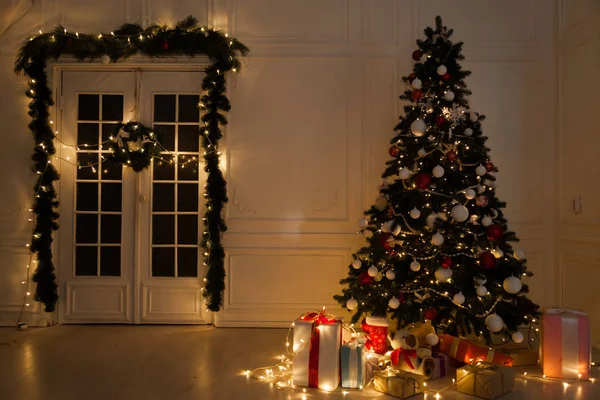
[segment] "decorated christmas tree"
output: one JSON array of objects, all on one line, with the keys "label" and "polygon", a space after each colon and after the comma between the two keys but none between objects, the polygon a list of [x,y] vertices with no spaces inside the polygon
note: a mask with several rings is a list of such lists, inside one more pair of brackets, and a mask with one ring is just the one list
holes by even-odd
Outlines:
[{"label": "decorated christmas tree", "polygon": [[387,162],[378,198],[358,224],[367,244],[354,254],[348,277],[342,280],[343,294],[334,296],[337,301],[354,313],[352,322],[357,322],[363,316],[394,318],[400,328],[412,323],[429,320],[433,326],[453,335],[474,333],[490,341],[492,331],[518,342],[523,339],[518,327],[527,324],[539,316],[539,307],[526,297],[529,288],[520,279],[532,275],[527,269],[523,251],[511,246],[519,239],[509,230],[502,209],[506,206],[496,195],[496,168],[490,159],[482,129],[483,116],[471,109],[468,98],[471,93],[463,80],[471,74],[460,67],[462,43],[450,41],[453,31],[442,25],[441,17],[436,17],[435,29],[425,28],[425,40],[417,40],[418,49],[411,54],[414,61],[413,73],[402,78],[407,87],[401,98],[408,102],[396,128],[388,154],[393,158]]}]

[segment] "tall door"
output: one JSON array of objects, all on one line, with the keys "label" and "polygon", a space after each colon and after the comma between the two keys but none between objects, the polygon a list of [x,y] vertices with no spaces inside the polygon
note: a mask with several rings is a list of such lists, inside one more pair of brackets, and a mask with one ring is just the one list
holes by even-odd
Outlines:
[{"label": "tall door", "polygon": [[[205,177],[199,165],[200,100],[202,72],[76,72],[68,71],[62,76],[61,129],[59,146],[61,154],[59,267],[61,301],[59,320],[64,323],[208,323],[211,315],[204,309],[201,291],[204,268],[198,245],[202,227],[202,183]],[[110,161],[107,143],[119,122],[137,119],[146,126],[153,126],[163,147],[161,156],[152,160],[149,168],[139,173]]]}]

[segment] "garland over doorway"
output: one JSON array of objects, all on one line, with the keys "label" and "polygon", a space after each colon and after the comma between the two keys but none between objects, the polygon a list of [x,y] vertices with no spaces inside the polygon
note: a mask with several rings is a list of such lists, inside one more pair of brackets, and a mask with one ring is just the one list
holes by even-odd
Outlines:
[{"label": "garland over doorway", "polygon": [[201,98],[200,107],[204,110],[201,119],[205,126],[198,128],[204,150],[204,169],[207,174],[205,189],[206,208],[204,219],[205,229],[201,243],[207,267],[203,291],[208,309],[216,312],[221,308],[225,274],[224,265],[224,252],[221,242],[221,235],[227,228],[222,216],[223,207],[227,200],[226,184],[219,166],[219,141],[222,137],[221,126],[228,124],[224,113],[230,110],[230,103],[226,95],[226,72],[239,70],[241,66],[240,57],[247,55],[249,49],[238,41],[219,31],[199,25],[194,17],[190,16],[176,24],[176,28],[154,25],[144,29],[138,24],[125,24],[113,32],[92,35],[72,32],[59,25],[51,33],[42,33],[27,40],[20,50],[15,62],[15,72],[29,77],[29,89],[25,94],[30,98],[29,113],[32,119],[29,126],[35,141],[32,170],[39,175],[34,188],[35,198],[33,207],[34,219],[33,232],[29,250],[37,255],[37,267],[32,279],[37,283],[34,299],[43,303],[46,312],[54,312],[58,296],[52,256],[53,231],[58,229],[58,202],[54,183],[60,178],[52,163],[55,153],[53,122],[50,117],[50,107],[54,104],[46,72],[48,61],[57,59],[64,55],[70,55],[81,62],[99,59],[106,63],[124,60],[134,55],[143,55],[151,58],[206,55],[210,58],[211,64],[205,71],[202,87],[206,92]]}]

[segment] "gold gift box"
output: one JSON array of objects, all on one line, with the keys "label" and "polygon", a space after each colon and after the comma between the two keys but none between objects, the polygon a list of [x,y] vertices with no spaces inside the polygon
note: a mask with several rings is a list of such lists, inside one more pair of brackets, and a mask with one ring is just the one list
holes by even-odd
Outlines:
[{"label": "gold gift box", "polygon": [[513,370],[510,368],[488,363],[480,363],[476,365],[468,365],[456,370],[457,377],[456,384],[459,392],[490,400],[499,398],[501,396],[512,391],[515,385],[515,378]]},{"label": "gold gift box", "polygon": [[375,390],[395,397],[404,399],[424,392],[425,384],[424,376],[404,371],[400,371],[392,373],[388,373],[387,371],[374,371],[374,388]]}]

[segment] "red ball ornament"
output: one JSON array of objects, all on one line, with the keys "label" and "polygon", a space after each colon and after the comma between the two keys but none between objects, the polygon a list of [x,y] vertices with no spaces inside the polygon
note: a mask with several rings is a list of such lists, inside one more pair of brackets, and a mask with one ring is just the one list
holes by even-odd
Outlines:
[{"label": "red ball ornament", "polygon": [[403,293],[401,293],[397,296],[396,296],[400,303],[404,302],[405,298],[405,294]]},{"label": "red ball ornament", "polygon": [[442,77],[442,80],[446,81],[450,79],[450,77],[451,77],[449,73],[445,73]]},{"label": "red ball ornament", "polygon": [[494,164],[490,161],[489,161],[485,163],[485,167],[487,172],[489,172],[493,171],[494,167]]},{"label": "red ball ornament", "polygon": [[167,50],[169,49],[169,45],[168,41],[164,41],[162,44],[162,46],[163,50]]},{"label": "red ball ornament", "polygon": [[361,328],[363,332],[368,334],[370,332],[370,328],[371,326],[367,324],[366,319],[367,318],[364,318],[361,323]]},{"label": "red ball ornament", "polygon": [[423,97],[423,93],[422,91],[417,89],[412,92],[412,97],[413,101],[417,101],[419,100]]},{"label": "red ball ornament", "polygon": [[476,197],[476,204],[481,207],[486,207],[488,204],[488,200],[487,196],[483,195]]},{"label": "red ball ornament", "polygon": [[400,153],[400,149],[396,146],[391,146],[388,151],[391,157],[397,157]]},{"label": "red ball ornament", "polygon": [[386,250],[392,249],[392,247],[389,242],[389,240],[392,236],[392,233],[381,233],[379,238],[381,243]]},{"label": "red ball ornament", "polygon": [[498,225],[494,224],[495,225],[490,225],[487,229],[487,237],[489,240],[496,241],[502,238],[504,231],[502,227]]},{"label": "red ball ornament", "polygon": [[431,185],[432,179],[431,175],[427,173],[423,172],[417,174],[414,179],[414,182],[417,188],[423,189],[427,189]]},{"label": "red ball ornament", "polygon": [[373,282],[373,277],[371,277],[366,271],[359,274],[359,275],[357,279],[361,285],[367,285]]},{"label": "red ball ornament", "polygon": [[429,308],[424,311],[423,315],[425,319],[432,320],[437,316],[437,310],[434,308]]},{"label": "red ball ornament", "polygon": [[457,158],[457,153],[454,151],[450,151],[446,153],[447,158],[450,162],[454,162]]},{"label": "red ball ornament", "polygon": [[412,73],[408,76],[408,80],[412,82],[416,77],[417,76],[413,73]]},{"label": "red ball ornament", "polygon": [[483,268],[490,269],[495,267],[496,263],[496,259],[494,255],[490,252],[489,251],[485,251],[480,254],[479,258],[480,264]]},{"label": "red ball ornament", "polygon": [[419,50],[415,50],[412,54],[412,56],[413,60],[418,61],[420,60],[423,55],[423,53]]},{"label": "red ball ornament", "polygon": [[436,123],[439,127],[440,126],[447,122],[445,118],[443,116],[439,115],[436,118]]},{"label": "red ball ornament", "polygon": [[442,267],[446,268],[450,268],[453,266],[453,262],[452,257],[448,256],[445,256],[442,262]]}]

